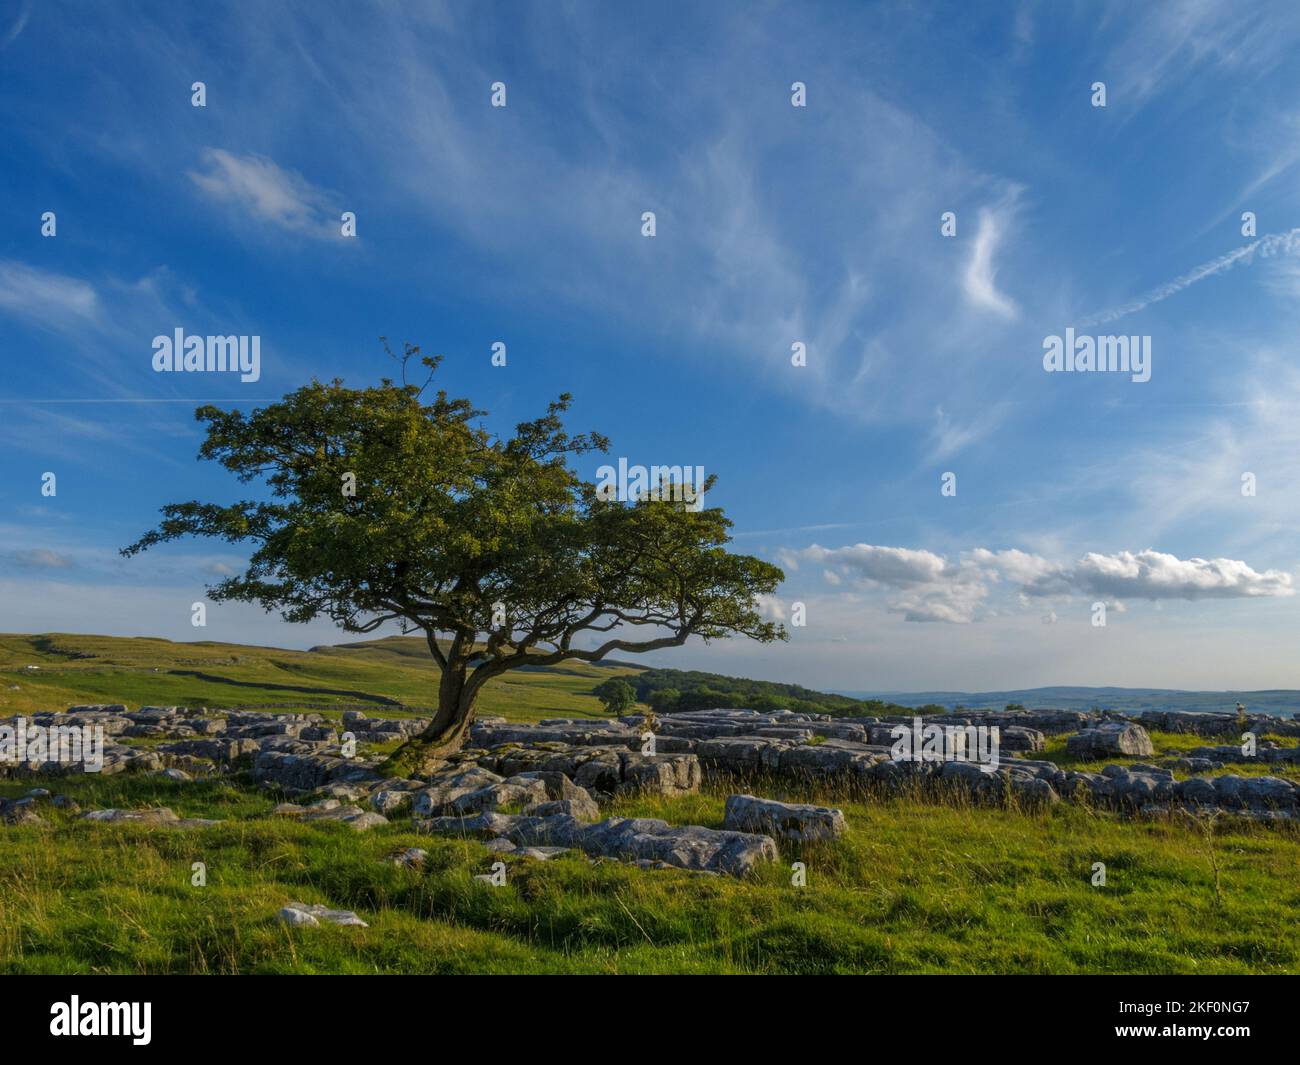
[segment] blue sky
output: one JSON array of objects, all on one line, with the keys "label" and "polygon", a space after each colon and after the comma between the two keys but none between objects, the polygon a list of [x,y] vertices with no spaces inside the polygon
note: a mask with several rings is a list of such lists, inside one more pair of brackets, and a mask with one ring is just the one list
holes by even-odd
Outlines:
[{"label": "blue sky", "polygon": [[[1296,687],[1299,474],[1300,116],[1300,10],[1286,3],[521,4],[30,4],[19,0],[0,14],[0,115],[6,148],[0,196],[0,630],[158,635],[301,646],[349,638],[326,625],[289,626],[253,607],[211,606],[205,630],[190,627],[190,604],[241,558],[225,545],[199,542],[118,558],[169,500],[240,497],[238,484],[197,462],[197,400],[256,406],[316,376],[370,383],[388,371],[377,337],[443,354],[442,385],[488,409],[503,430],[571,391],[573,428],[607,433],[615,459],[699,465],[720,479],[710,499],[735,519],[735,548],[782,563],[788,579],[766,610],[785,618],[802,602],[808,622],[776,648],[730,641],[658,655],[655,662],[852,689],[982,689],[1061,684],[1226,688]],[[261,336],[262,379],[152,372],[152,337],[175,330]],[[1065,332],[1150,336],[1152,378],[1043,371],[1043,338]],[[340,212],[356,212],[356,239],[339,236]],[[490,366],[492,342],[507,343],[507,367]],[[41,496],[42,473],[57,473],[57,497]],[[641,236],[642,212],[656,212],[656,236]],[[793,82],[807,85],[807,107],[791,106]],[[507,107],[490,106],[495,81],[506,83]],[[807,366],[791,366],[793,342],[807,344]],[[206,83],[206,107],[191,106],[193,82]],[[956,236],[940,234],[944,211],[957,214]],[[44,212],[56,213],[57,236],[41,236]]]}]

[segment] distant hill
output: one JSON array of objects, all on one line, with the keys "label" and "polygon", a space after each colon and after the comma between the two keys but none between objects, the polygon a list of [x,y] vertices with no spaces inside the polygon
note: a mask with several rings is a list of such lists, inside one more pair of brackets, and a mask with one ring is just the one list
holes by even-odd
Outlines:
[{"label": "distant hill", "polygon": [[[301,651],[209,641],[177,642],[155,638],[51,633],[43,634],[0,634],[0,716],[87,703],[125,703],[132,707],[151,704],[233,708],[272,707],[329,710],[357,707],[383,715],[426,710],[436,702],[437,668],[422,637],[404,636],[320,646]],[[1251,711],[1293,716],[1300,710],[1300,691],[1215,692],[1113,687],[1052,687],[986,692],[819,692],[805,687],[703,672],[644,668],[628,662],[574,662],[510,672],[487,683],[478,711],[526,721],[550,717],[607,716],[591,689],[612,676],[624,676],[635,687],[638,699],[666,712],[721,706],[786,709],[854,716],[896,713],[906,708],[1000,708],[1012,702],[1031,707],[1232,711],[1239,700]]]},{"label": "distant hill", "polygon": [[937,704],[951,709],[959,705],[966,708],[1001,708],[1010,703],[1018,703],[1030,707],[1045,707],[1088,710],[1094,707],[1129,712],[1145,710],[1221,711],[1232,712],[1239,701],[1250,711],[1293,717],[1300,709],[1300,691],[1287,689],[1248,691],[1192,691],[1146,688],[1048,686],[1039,688],[984,692],[935,691],[927,692],[881,692],[843,691],[839,693],[853,698],[886,700],[909,707]]}]

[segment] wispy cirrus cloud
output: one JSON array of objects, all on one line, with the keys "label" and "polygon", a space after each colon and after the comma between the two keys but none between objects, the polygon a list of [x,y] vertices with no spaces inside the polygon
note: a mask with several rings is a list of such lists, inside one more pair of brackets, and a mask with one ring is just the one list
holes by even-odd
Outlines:
[{"label": "wispy cirrus cloud", "polygon": [[1017,304],[996,286],[997,270],[995,257],[1004,239],[1014,212],[1014,201],[998,207],[980,209],[977,218],[977,229],[962,279],[963,291],[968,301],[979,309],[985,310],[1007,319],[1015,319],[1019,312]]},{"label": "wispy cirrus cloud", "polygon": [[1221,77],[1249,70],[1258,76],[1291,59],[1300,30],[1294,19],[1276,17],[1287,9],[1282,5],[1243,6],[1228,0],[1171,0],[1161,4],[1137,6],[1113,0],[1104,19],[1117,21],[1121,28],[1107,59],[1115,71],[1118,98],[1132,97],[1139,106],[1203,73]]},{"label": "wispy cirrus cloud", "polygon": [[335,195],[310,183],[299,173],[281,168],[273,160],[250,153],[239,155],[219,148],[205,148],[201,156],[201,169],[189,172],[189,179],[209,198],[244,213],[251,221],[265,223],[282,230],[321,239],[338,237],[339,200]]},{"label": "wispy cirrus cloud", "polygon": [[[171,376],[153,373],[150,363],[150,339],[181,324],[198,333],[207,323],[220,322],[220,333],[239,332],[231,324],[242,322],[244,315],[226,305],[213,308],[200,300],[194,287],[162,265],[133,278],[109,269],[78,277],[15,260],[0,261],[0,330],[10,323],[23,331],[56,334],[66,372],[45,374],[39,392],[29,386],[14,391],[8,380],[25,369],[19,362],[0,363],[0,402],[22,405],[24,396],[40,401],[62,398],[106,403],[129,396],[156,395],[159,390],[174,389],[179,382]],[[22,431],[11,420],[0,424],[0,436]]]},{"label": "wispy cirrus cloud", "polygon": [[34,569],[64,569],[72,567],[75,562],[69,557],[46,548],[35,548],[37,549],[22,550],[14,552],[11,557],[23,568]]},{"label": "wispy cirrus cloud", "polygon": [[0,38],[0,50],[6,48],[18,38],[28,23],[31,13],[31,0],[22,0],[17,13],[12,24]]},{"label": "wispy cirrus cloud", "polygon": [[0,261],[0,310],[46,330],[59,331],[78,331],[99,318],[100,300],[94,286],[83,280],[16,261]]}]

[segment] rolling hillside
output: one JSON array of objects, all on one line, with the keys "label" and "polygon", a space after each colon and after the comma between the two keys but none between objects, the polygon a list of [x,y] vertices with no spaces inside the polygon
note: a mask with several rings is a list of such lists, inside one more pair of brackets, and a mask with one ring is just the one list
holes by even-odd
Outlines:
[{"label": "rolling hillside", "polygon": [[[57,634],[0,634],[0,714],[60,709],[79,703],[125,703],[132,707],[151,704],[231,708],[265,706],[327,710],[364,706],[376,713],[393,715],[429,707],[436,701],[437,668],[420,637],[397,637],[297,651],[206,641],[183,643],[154,639]],[[635,667],[573,662],[556,667],[516,671],[486,685],[479,707],[480,714],[498,713],[521,721],[553,716],[605,716],[599,701],[588,693],[605,677],[636,674]]]}]

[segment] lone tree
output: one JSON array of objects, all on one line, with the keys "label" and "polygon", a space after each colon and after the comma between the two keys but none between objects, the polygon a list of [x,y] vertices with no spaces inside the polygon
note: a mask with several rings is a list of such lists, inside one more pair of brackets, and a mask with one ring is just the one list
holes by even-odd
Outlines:
[{"label": "lone tree", "polygon": [[[250,414],[203,405],[194,416],[207,427],[199,458],[219,461],[241,481],[263,483],[262,498],[226,504],[192,501],[164,506],[160,525],[121,552],[129,557],[157,544],[193,535],[253,546],[246,570],[207,589],[213,601],[253,601],[295,623],[326,616],[349,632],[368,633],[393,620],[422,633],[440,670],[436,712],[429,727],[388,759],[387,771],[413,773],[464,744],[483,685],[512,669],[551,665],[567,659],[597,661],[612,653],[641,653],[684,644],[692,635],[710,639],[741,635],[763,642],[787,638],[784,628],[761,618],[755,597],[773,592],[784,574],[768,562],[726,551],[731,523],[718,508],[705,508],[680,497],[621,502],[603,497],[568,466],[569,457],[607,449],[608,441],[596,433],[568,436],[561,423],[571,398],[564,393],[536,420],[520,423],[508,439],[491,434],[478,423],[485,413],[441,390],[426,396],[439,361],[408,345],[401,360],[402,384],[386,378],[376,387],[346,388],[341,380],[313,382]],[[429,370],[423,385],[406,383],[407,368],[415,358]]]},{"label": "lone tree", "polygon": [[621,678],[610,678],[594,688],[592,693],[602,702],[608,712],[615,715],[620,714],[635,704],[636,696],[634,688],[625,680]]}]

